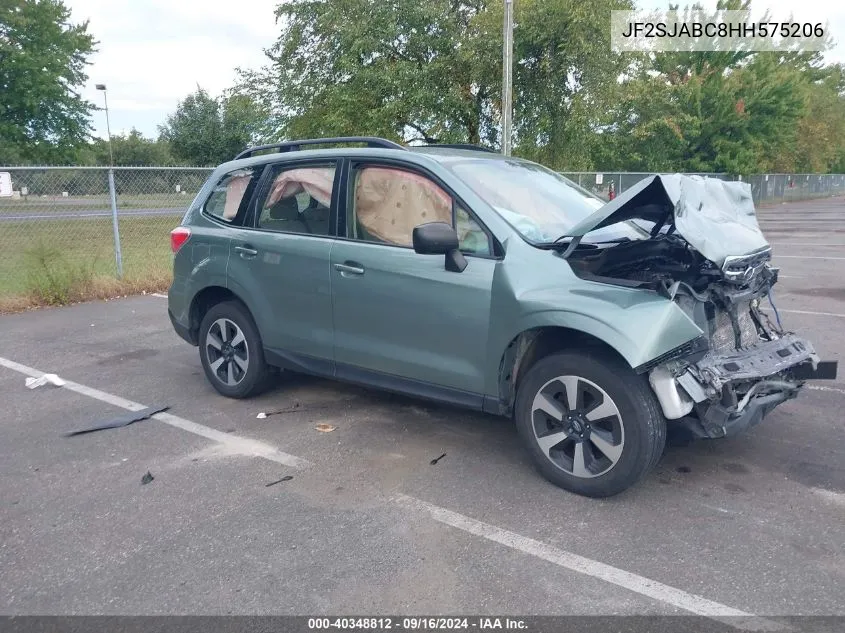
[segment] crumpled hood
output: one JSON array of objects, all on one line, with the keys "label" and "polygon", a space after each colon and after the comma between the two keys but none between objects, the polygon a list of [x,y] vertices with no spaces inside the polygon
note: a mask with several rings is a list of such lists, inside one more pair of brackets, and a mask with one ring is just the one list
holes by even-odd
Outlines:
[{"label": "crumpled hood", "polygon": [[626,220],[640,219],[657,223],[674,223],[678,234],[705,257],[721,267],[727,257],[745,255],[769,246],[757,222],[750,185],[744,182],[726,181],[712,178],[674,174],[652,176],[641,181],[599,209],[567,232],[568,237],[580,237],[594,230]]}]

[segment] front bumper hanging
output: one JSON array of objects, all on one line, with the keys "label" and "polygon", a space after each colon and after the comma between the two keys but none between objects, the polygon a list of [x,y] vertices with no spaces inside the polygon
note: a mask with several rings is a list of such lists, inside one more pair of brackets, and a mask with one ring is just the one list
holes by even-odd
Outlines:
[{"label": "front bumper hanging", "polygon": [[[680,401],[686,401],[685,411],[696,415],[672,416],[695,436],[714,439],[736,435],[760,423],[765,416],[778,405],[796,396],[807,379],[836,379],[838,364],[834,361],[820,361],[811,344],[793,333],[789,333],[774,341],[762,341],[745,349],[719,353],[711,352],[676,377],[672,385],[680,394]],[[656,388],[657,395],[663,405],[666,393],[661,394]]]}]

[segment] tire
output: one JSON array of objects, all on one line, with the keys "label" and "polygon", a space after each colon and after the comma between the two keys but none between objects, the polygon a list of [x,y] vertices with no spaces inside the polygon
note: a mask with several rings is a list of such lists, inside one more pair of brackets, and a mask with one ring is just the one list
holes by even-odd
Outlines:
[{"label": "tire", "polygon": [[[609,497],[624,491],[643,477],[661,459],[666,441],[666,421],[647,381],[621,361],[607,353],[591,351],[570,351],[546,356],[532,366],[520,382],[515,403],[515,419],[520,436],[540,472],[552,483],[571,492],[590,497]],[[570,410],[569,393],[574,393],[574,407]]]},{"label": "tire", "polygon": [[198,336],[200,360],[208,380],[219,393],[230,398],[241,399],[256,395],[266,388],[269,384],[271,373],[264,357],[262,342],[256,326],[250,314],[243,304],[237,301],[227,301],[215,305],[206,313],[201,323]]}]

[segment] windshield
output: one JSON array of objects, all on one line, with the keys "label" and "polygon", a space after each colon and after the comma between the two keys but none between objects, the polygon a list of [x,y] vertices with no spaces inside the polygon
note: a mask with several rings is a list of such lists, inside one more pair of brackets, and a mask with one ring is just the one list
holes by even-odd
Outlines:
[{"label": "windshield", "polygon": [[[603,206],[605,202],[562,176],[537,164],[515,160],[500,160],[462,158],[442,161],[480,197],[491,206],[528,241],[538,243],[549,243],[567,234],[568,230]],[[642,239],[645,235],[629,223],[620,223],[591,232],[584,238],[584,242],[606,241],[625,238]]]}]

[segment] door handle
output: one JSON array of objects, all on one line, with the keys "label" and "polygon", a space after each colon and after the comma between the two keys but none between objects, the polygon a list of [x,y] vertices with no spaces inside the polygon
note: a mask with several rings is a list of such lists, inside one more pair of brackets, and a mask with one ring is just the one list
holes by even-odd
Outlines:
[{"label": "door handle", "polygon": [[352,262],[348,262],[343,264],[338,263],[334,264],[334,268],[341,273],[342,276],[358,276],[363,275],[365,271],[364,267],[359,264]]},{"label": "door handle", "polygon": [[251,259],[257,257],[258,251],[254,249],[247,245],[243,246],[236,246],[235,249],[243,259]]}]

